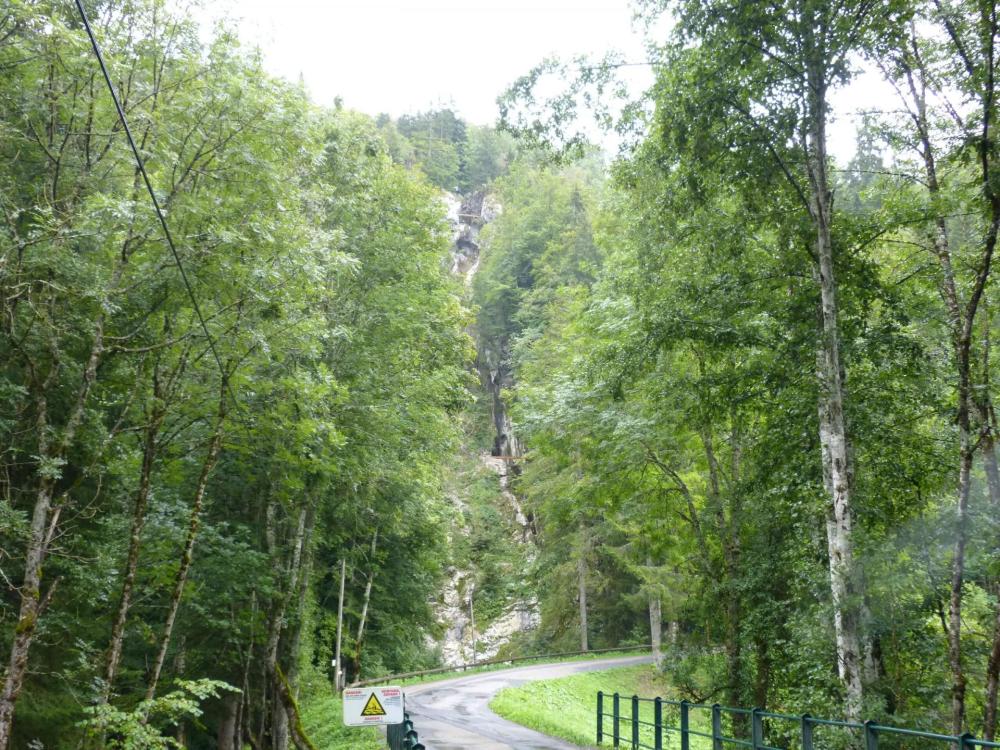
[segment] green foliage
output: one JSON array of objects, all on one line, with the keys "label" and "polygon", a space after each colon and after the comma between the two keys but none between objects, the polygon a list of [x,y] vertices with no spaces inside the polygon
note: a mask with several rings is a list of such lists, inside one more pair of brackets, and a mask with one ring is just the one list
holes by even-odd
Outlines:
[{"label": "green foliage", "polygon": [[[818,295],[808,165],[817,140],[806,119],[818,90],[839,88],[854,75],[853,54],[864,53],[906,90],[897,36],[913,13],[952,27],[959,42],[971,47],[975,14],[967,7],[891,3],[875,15],[862,3],[838,15],[830,4],[805,1],[771,6],[649,2],[641,7],[646,19],[673,12],[676,26],[668,39],[655,40],[656,84],[618,123],[629,129],[644,110],[646,133],[613,165],[611,186],[583,193],[590,240],[565,206],[565,171],[549,185],[545,172],[524,164],[499,183],[505,212],[491,229],[475,290],[486,361],[503,376],[503,394],[529,458],[516,486],[540,525],[540,642],[570,645],[577,639],[579,560],[585,561],[591,637],[648,638],[649,604],[658,598],[670,643],[665,667],[684,697],[834,716],[843,712],[844,690],[837,674],[826,526],[828,518],[817,410]],[[987,231],[966,148],[971,144],[945,102],[934,101],[934,140],[947,188],[932,196],[922,178],[923,156],[914,146],[913,116],[889,114],[868,120],[857,157],[847,165],[828,164],[836,178],[832,230],[852,476],[854,587],[871,662],[865,714],[941,729],[948,724],[947,594],[953,557],[957,446],[952,340],[930,216],[945,211],[960,293],[967,295]],[[507,127],[567,154],[584,141],[573,120],[586,92],[613,85],[614,64],[591,71],[549,60],[518,81],[502,100]],[[973,484],[964,607],[963,666],[969,679],[968,726],[980,732],[994,631],[993,543],[978,534],[997,525],[982,467]],[[979,79],[957,70],[951,41],[923,37],[919,22],[915,49],[937,85],[959,78],[974,99]],[[572,76],[562,93],[542,103],[543,79],[557,70]],[[974,346],[986,358],[996,321],[986,313]],[[980,364],[983,400],[991,403],[992,364]]]},{"label": "green foliage", "polygon": [[[109,0],[95,14],[100,38],[206,323],[206,335],[153,215],[71,4],[13,0],[0,17],[0,547],[8,595],[0,598],[0,652],[30,637],[13,742],[78,747],[86,735],[114,747],[172,747],[183,734],[193,750],[252,714],[258,745],[285,719],[270,703],[285,674],[302,698],[304,728],[328,748],[375,741],[370,735],[340,732],[326,687],[336,634],[341,562],[346,562],[344,660],[350,678],[436,665],[434,607],[449,565],[472,572],[482,626],[536,593],[542,625],[510,649],[572,648],[580,641],[579,585],[584,584],[592,646],[647,642],[652,604],[662,607],[671,682],[682,697],[838,716],[845,697],[837,669],[816,357],[827,336],[817,325],[816,207],[811,199],[826,94],[850,80],[862,55],[904,93],[932,88],[927,143],[912,130],[920,112],[868,116],[856,158],[843,166],[830,157],[838,332],[850,443],[855,602],[867,650],[866,714],[939,730],[949,716],[948,601],[956,551],[957,344],[970,347],[975,457],[961,594],[968,728],[982,733],[997,645],[997,502],[990,494],[997,293],[989,278],[995,207],[993,123],[995,14],[970,3],[841,3],[642,2],[645,20],[673,11],[675,30],[654,44],[656,85],[615,120],[607,102],[622,96],[614,57],[595,67],[546,62],[515,83],[502,102],[509,128],[530,137],[527,143],[441,108],[397,119],[314,107],[299,88],[273,78],[227,28],[205,33],[160,0]],[[471,305],[451,266],[441,190],[494,194],[503,212],[483,230]],[[527,449],[509,472],[538,554],[525,555],[497,482],[475,455],[488,441]],[[634,136],[609,172],[572,118],[589,101],[602,122]],[[948,278],[963,301],[984,281],[974,323],[956,339]],[[577,72],[545,117],[534,97],[548,74]],[[112,625],[129,590],[118,671],[107,685]],[[583,158],[556,167],[531,139]],[[164,672],[149,699],[150,665],[166,641]],[[935,183],[926,176],[929,148],[938,156]],[[489,392],[474,394],[472,361]],[[41,586],[26,585],[36,559]]]},{"label": "green foliage", "polygon": [[385,743],[384,739],[375,728],[356,727],[344,727],[342,715],[343,705],[341,697],[331,693],[325,694],[318,692],[303,704],[303,723],[311,739],[319,750],[383,750]]},{"label": "green foliage", "polygon": [[[636,666],[586,672],[556,679],[533,681],[521,686],[502,689],[490,703],[490,708],[503,717],[583,747],[592,747],[594,742],[596,696],[598,691],[604,691],[606,695],[605,711],[611,712],[611,695],[617,692],[622,696],[622,716],[631,716],[631,709],[627,702],[632,695],[670,697],[672,692],[662,677],[651,666]],[[653,708],[651,703],[642,707],[641,720],[652,723]],[[652,732],[644,729],[640,739],[646,744],[652,743]],[[605,719],[605,726],[610,727],[609,719]]]},{"label": "green foliage", "polygon": [[[14,3],[0,22],[0,265],[0,328],[0,535],[6,577],[17,587],[31,553],[33,516],[58,540],[43,560],[42,615],[28,656],[31,666],[17,710],[14,743],[67,747],[84,731],[125,747],[172,747],[168,727],[199,749],[237,712],[245,719],[274,693],[282,672],[294,686],[305,673],[323,679],[331,657],[340,560],[347,559],[345,659],[352,674],[411,669],[437,663],[425,637],[434,626],[431,607],[449,552],[441,466],[455,449],[456,415],[466,401],[471,346],[460,284],[448,274],[449,231],[438,191],[419,173],[405,130],[347,110],[321,111],[296,87],[265,74],[258,53],[241,48],[231,29],[204,34],[159,0],[103,3],[93,21],[208,328],[208,341],[150,209],[74,8],[57,2]],[[114,684],[105,685],[112,625],[129,575],[135,575]],[[17,626],[17,596],[0,602],[0,644],[9,652]],[[153,658],[169,635],[164,671],[152,700],[145,699]],[[456,119],[441,137],[458,156],[466,126]],[[374,581],[365,631],[357,643],[361,603],[368,577]],[[487,137],[476,169],[488,180],[495,150]],[[198,703],[223,682],[242,692]],[[263,742],[278,711],[249,728]],[[223,438],[217,461],[207,451],[217,429]],[[168,634],[165,617],[176,602],[178,615]],[[381,542],[372,556],[369,541],[377,528]],[[130,549],[138,555],[134,571],[127,572]],[[52,509],[37,504],[51,494]]]},{"label": "green foliage", "polygon": [[201,704],[208,699],[218,697],[221,691],[236,690],[232,686],[217,680],[202,679],[193,681],[178,681],[175,690],[156,699],[141,701],[132,711],[126,711],[107,705],[88,708],[86,712],[91,717],[79,724],[85,729],[85,735],[91,739],[102,738],[106,746],[112,750],[165,750],[184,747],[176,739],[162,734],[163,730],[172,728],[184,720],[196,718],[203,714]]}]

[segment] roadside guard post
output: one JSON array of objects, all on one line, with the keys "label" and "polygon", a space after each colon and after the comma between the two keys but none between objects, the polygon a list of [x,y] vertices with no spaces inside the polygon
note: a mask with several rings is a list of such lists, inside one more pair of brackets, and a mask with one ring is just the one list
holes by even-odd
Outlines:
[{"label": "roadside guard post", "polygon": [[376,726],[400,724],[404,721],[404,706],[403,693],[400,687],[373,687],[371,688],[351,688],[343,690],[343,717],[345,726]]}]

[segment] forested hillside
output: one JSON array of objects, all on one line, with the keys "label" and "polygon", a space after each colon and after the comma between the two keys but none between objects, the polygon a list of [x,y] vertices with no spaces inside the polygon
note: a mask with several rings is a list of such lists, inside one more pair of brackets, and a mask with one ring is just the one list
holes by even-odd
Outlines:
[{"label": "forested hillside", "polygon": [[78,16],[64,3],[13,2],[0,11],[0,168],[2,331],[0,342],[0,484],[2,495],[3,641],[9,657],[0,704],[0,746],[31,747],[166,747],[161,730],[195,747],[300,744],[295,696],[326,683],[335,647],[341,560],[348,571],[343,658],[349,675],[404,671],[437,663],[426,638],[449,549],[444,543],[449,521],[440,468],[458,444],[455,417],[468,399],[472,353],[460,283],[449,274],[451,233],[439,192],[414,168],[396,165],[375,121],[358,113],[317,109],[298,88],[264,74],[257,56],[225,32],[202,44],[196,27],[163,2],[100,4],[93,19],[191,286],[189,294],[144,189]]},{"label": "forested hillside", "polygon": [[[85,2],[176,250],[169,246],[75,6],[49,0],[0,0],[0,646],[0,748],[311,748],[335,687],[337,654],[347,681],[496,656],[651,643],[677,697],[995,737],[1000,664],[1000,470],[996,453],[994,256],[1000,225],[996,4],[961,0],[791,0],[769,4],[644,0],[635,9],[648,30],[653,86],[635,99],[615,79],[633,62],[544,62],[501,95],[502,128],[467,122],[450,106],[398,117],[316,106],[301,87],[271,76],[233,28],[200,29],[176,4],[159,0]],[[860,78],[884,86],[885,106],[863,113],[853,158],[832,154],[830,133],[851,123],[832,116]],[[625,145],[611,158],[576,131],[587,106]],[[602,108],[608,93],[627,98],[619,110]]]},{"label": "forested hillside", "polygon": [[[516,82],[501,100],[508,128],[566,157],[585,152],[576,110],[586,105],[625,137],[607,185],[586,181],[577,168],[540,170],[511,179],[504,218],[480,276],[480,315],[509,335],[514,385],[507,396],[528,457],[517,487],[538,519],[545,575],[539,579],[543,632],[569,639],[666,638],[662,660],[681,696],[700,702],[886,721],[994,737],[1000,652],[997,539],[1000,481],[995,450],[993,261],[999,224],[996,80],[997,9],[993,3],[719,2],[640,2],[649,29],[664,13],[672,19],[669,37],[649,40],[654,88],[613,114],[621,64],[547,61]],[[851,124],[832,117],[863,70],[889,93],[879,110],[866,110],[853,161],[831,156],[831,131]],[[553,99],[552,76],[564,85]]]}]

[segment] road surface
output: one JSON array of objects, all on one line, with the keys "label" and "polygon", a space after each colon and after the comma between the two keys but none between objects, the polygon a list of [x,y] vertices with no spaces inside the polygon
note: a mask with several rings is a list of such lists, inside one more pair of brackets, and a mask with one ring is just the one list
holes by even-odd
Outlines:
[{"label": "road surface", "polygon": [[519,667],[476,674],[405,688],[406,706],[422,744],[429,750],[578,750],[579,746],[531,730],[500,717],[491,711],[488,704],[499,690],[532,681],[552,679],[576,673],[652,662],[652,655]]}]

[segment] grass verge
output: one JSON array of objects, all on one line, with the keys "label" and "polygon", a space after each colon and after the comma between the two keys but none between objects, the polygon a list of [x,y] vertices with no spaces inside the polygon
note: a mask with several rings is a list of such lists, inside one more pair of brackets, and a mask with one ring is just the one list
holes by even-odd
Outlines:
[{"label": "grass verge", "polygon": [[351,728],[343,726],[342,711],[342,702],[339,696],[330,693],[326,695],[314,695],[302,701],[302,721],[308,735],[319,750],[385,750],[385,742],[378,730],[367,727]]},{"label": "grass verge", "polygon": [[[670,691],[664,677],[651,664],[576,674],[559,679],[531,682],[521,686],[501,690],[490,704],[491,709],[503,717],[546,734],[564,739],[587,748],[595,747],[596,719],[596,695],[599,690],[609,695],[617,692],[623,696],[639,695],[644,697],[663,696]],[[652,705],[647,703],[640,711],[640,720],[652,721]],[[652,747],[652,733],[643,732],[640,740]],[[629,701],[622,699],[622,714],[627,715],[630,710]],[[610,713],[610,698],[605,710]],[[628,726],[623,721],[622,732]]]},{"label": "grass verge", "polygon": [[[644,656],[650,653],[648,649],[637,649],[626,651],[597,654],[588,654],[569,656],[555,659],[546,657],[536,660],[520,661],[513,664],[506,663],[470,668],[465,670],[459,669],[441,673],[392,681],[391,684],[403,686],[418,685],[452,679],[463,676],[508,669],[569,662],[581,662],[608,659],[626,658],[636,656]],[[388,681],[380,684],[390,684]]]}]

